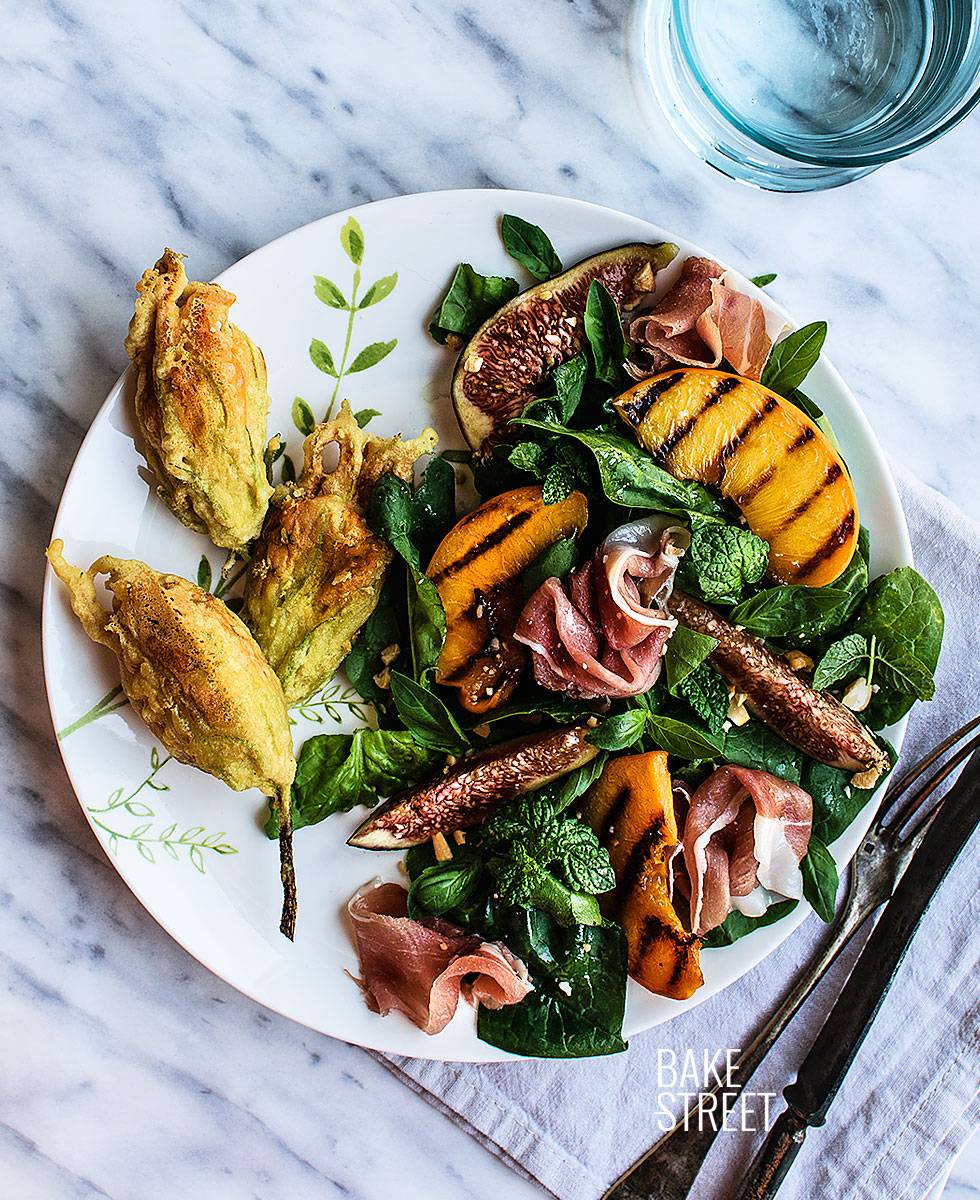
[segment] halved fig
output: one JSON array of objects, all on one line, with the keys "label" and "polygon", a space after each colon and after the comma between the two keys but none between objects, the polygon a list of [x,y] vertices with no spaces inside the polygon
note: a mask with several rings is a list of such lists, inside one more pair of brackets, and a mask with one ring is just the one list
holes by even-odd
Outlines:
[{"label": "halved fig", "polygon": [[585,739],[589,729],[579,725],[537,734],[494,747],[467,758],[430,782],[396,795],[369,815],[348,840],[349,845],[372,850],[401,849],[424,842],[436,834],[476,827],[503,802],[540,788],[593,759],[599,751]]},{"label": "halved fig", "polygon": [[600,253],[583,261],[553,279],[526,290],[507,303],[476,331],[459,356],[452,381],[452,398],[462,433],[473,450],[486,456],[501,439],[508,421],[520,414],[555,367],[577,354],[584,345],[583,313],[590,284],[596,278],[604,284],[621,310],[630,309],[655,289],[656,273],[674,259],[679,247],[669,243],[650,244],[634,243]]}]

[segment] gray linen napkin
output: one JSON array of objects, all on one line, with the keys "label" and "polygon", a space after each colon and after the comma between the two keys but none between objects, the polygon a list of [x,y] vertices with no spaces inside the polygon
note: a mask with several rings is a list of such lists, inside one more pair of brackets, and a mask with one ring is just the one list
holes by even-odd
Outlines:
[{"label": "gray linen napkin", "polygon": [[[812,1132],[781,1192],[789,1200],[837,1197],[852,1200],[918,1200],[970,1136],[980,1114],[975,1088],[980,1074],[980,1014],[976,970],[980,940],[979,849],[975,838],[957,863],[928,914],[823,1129]],[[378,1055],[378,1059],[500,1157],[563,1200],[595,1199],[657,1138],[658,1048],[712,1050],[744,1046],[824,936],[824,927],[813,914],[786,943],[736,984],[671,1022],[632,1039],[629,1052],[608,1058],[569,1062],[534,1061],[487,1065],[458,1065]],[[916,709],[902,760],[910,763],[980,708],[976,610],[980,599],[980,527],[898,465],[895,469],[919,568],[941,595],[947,618],[945,645],[938,672],[936,700]],[[748,1088],[782,1092],[859,952],[854,946],[823,983]],[[698,1200],[722,1198],[731,1179],[744,1169],[762,1136],[726,1132],[719,1136],[695,1188]]]}]

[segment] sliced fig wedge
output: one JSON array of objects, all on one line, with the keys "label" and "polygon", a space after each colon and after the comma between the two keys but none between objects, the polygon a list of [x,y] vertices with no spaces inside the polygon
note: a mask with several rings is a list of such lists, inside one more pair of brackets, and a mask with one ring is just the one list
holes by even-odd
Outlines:
[{"label": "sliced fig wedge", "polygon": [[864,788],[874,786],[891,765],[887,754],[861,722],[850,710],[826,693],[816,691],[782,659],[773,654],[759,638],[729,623],[712,609],[675,589],[668,604],[671,612],[685,627],[717,639],[718,645],[707,660],[729,684],[745,696],[745,706],[780,737],[820,762],[854,772],[854,785]]},{"label": "sliced fig wedge", "polygon": [[520,414],[553,369],[579,352],[584,344],[583,316],[590,283],[599,278],[621,309],[629,309],[654,290],[656,273],[674,259],[679,249],[671,243],[648,244],[634,243],[600,253],[583,261],[553,279],[526,290],[507,303],[476,331],[459,356],[452,381],[452,399],[461,429],[471,449],[486,456],[501,439],[508,420]]},{"label": "sliced fig wedge", "polygon": [[593,759],[599,750],[585,740],[589,729],[577,726],[537,734],[497,746],[472,756],[430,782],[394,796],[371,814],[348,840],[348,845],[373,850],[402,849],[424,842],[437,833],[469,829],[481,823],[501,803],[540,788]]}]

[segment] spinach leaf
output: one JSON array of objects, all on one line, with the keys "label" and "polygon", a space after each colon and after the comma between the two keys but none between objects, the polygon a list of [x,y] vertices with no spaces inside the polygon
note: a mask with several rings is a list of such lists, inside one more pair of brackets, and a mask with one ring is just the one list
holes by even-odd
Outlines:
[{"label": "spinach leaf", "polygon": [[730,913],[723,924],[708,932],[702,939],[702,945],[706,948],[716,948],[730,945],[756,930],[772,924],[783,918],[795,909],[798,904],[798,900],[786,900],[770,906],[764,914],[757,918],[747,917],[735,910]]},{"label": "spinach leaf", "polygon": [[682,625],[678,625],[668,641],[664,658],[664,663],[669,691],[674,695],[678,694],[678,686],[691,676],[718,645],[717,639],[694,631]]},{"label": "spinach leaf", "polygon": [[459,754],[464,752],[470,744],[454,718],[438,696],[400,672],[392,671],[391,676],[391,693],[400,719],[415,740],[424,747],[447,754]]},{"label": "spinach leaf", "polygon": [[682,575],[684,582],[709,603],[735,604],[739,601],[746,586],[758,582],[768,567],[769,545],[747,528],[691,518],[691,545],[682,562]]},{"label": "spinach leaf", "polygon": [[676,694],[683,699],[706,724],[713,735],[722,733],[726,721],[730,703],[728,687],[722,678],[706,664],[701,664],[677,686]]},{"label": "spinach leaf", "polygon": [[721,739],[684,721],[657,713],[651,712],[647,714],[647,731],[656,746],[677,757],[690,760],[708,760],[718,758],[723,752],[723,743]]},{"label": "spinach leaf", "polygon": [[753,720],[744,726],[732,728],[726,735],[724,741],[724,756],[727,762],[737,765],[762,770],[794,783],[800,783],[804,758],[803,754],[759,722]]},{"label": "spinach leaf", "polygon": [[775,273],[767,273],[751,278],[751,282],[758,287],[763,288],[775,281],[779,276]]},{"label": "spinach leaf", "polygon": [[620,751],[633,746],[642,738],[646,729],[649,713],[643,708],[631,708],[622,713],[607,717],[587,735],[587,742],[609,751]]},{"label": "spinach leaf", "polygon": [[851,783],[852,773],[807,758],[803,768],[801,786],[811,795],[813,802],[813,834],[823,842],[829,844],[836,840],[850,825],[876,792],[881,783],[870,789],[859,789]]},{"label": "spinach leaf", "polygon": [[812,637],[835,626],[829,623],[836,621],[839,613],[845,608],[849,598],[846,591],[831,585],[817,588],[798,585],[781,585],[761,591],[738,604],[730,613],[728,618],[731,623],[763,637],[805,636],[802,631],[807,630]]},{"label": "spinach leaf", "polygon": [[520,285],[512,278],[479,275],[469,263],[461,263],[457,268],[449,287],[429,325],[429,333],[438,342],[445,344],[450,336],[466,338],[473,334],[484,322],[520,291]]},{"label": "spinach leaf", "polygon": [[837,893],[840,881],[835,861],[827,847],[820,838],[811,834],[807,852],[801,864],[804,896],[822,920],[829,923],[834,919]]},{"label": "spinach leaf", "polygon": [[457,852],[449,862],[437,862],[424,868],[412,878],[408,898],[408,915],[415,919],[428,915],[439,916],[465,904],[478,892],[483,867],[476,858]]},{"label": "spinach leaf", "polygon": [[544,551],[523,573],[522,582],[525,598],[529,598],[543,582],[550,578],[564,578],[578,563],[578,539],[570,537],[556,541]]},{"label": "spinach leaf", "polygon": [[[351,683],[363,699],[380,707],[386,705],[390,699],[390,690],[380,687],[375,679],[400,656],[400,644],[402,637],[398,613],[397,594],[399,585],[390,572],[385,579],[378,603],[359,633],[343,663],[343,667]],[[383,652],[390,662],[385,663],[382,658]]]},{"label": "spinach leaf", "polygon": [[781,395],[787,396],[793,389],[798,388],[818,359],[826,338],[828,327],[826,322],[820,321],[806,325],[775,344],[766,363],[761,379],[762,384]]},{"label": "spinach leaf", "polygon": [[537,280],[544,281],[562,272],[562,264],[549,238],[540,228],[514,215],[508,214],[503,216],[501,223],[502,240],[508,254],[527,269]]},{"label": "spinach leaf", "polygon": [[538,1057],[565,1058],[615,1053],[627,1049],[621,1035],[626,991],[626,938],[617,924],[562,926],[543,913],[525,909],[508,909],[497,918],[492,932],[528,965],[535,988],[522,1002],[496,1010],[479,1007],[477,1028],[479,1039],[510,1052]]},{"label": "spinach leaf", "polygon": [[[431,775],[443,761],[442,755],[418,743],[407,731],[361,729],[352,734],[317,735],[305,741],[297,760],[297,770],[291,793],[293,828],[297,829],[320,822],[334,812],[348,811],[356,805],[373,806],[378,800]],[[278,837],[278,819],[272,808],[265,828],[269,837]]]},{"label": "spinach leaf", "polygon": [[869,656],[869,642],[863,635],[852,633],[833,643],[828,647],[815,668],[813,679],[814,690],[822,691],[839,682],[856,678],[863,670]]},{"label": "spinach leaf", "polygon": [[880,688],[863,716],[873,729],[893,723],[908,711],[915,699],[931,697],[934,689],[931,676],[937,665],[944,632],[944,614],[938,597],[930,585],[912,567],[902,567],[876,579],[871,585],[853,624],[853,631],[876,639],[878,662],[874,674]]},{"label": "spinach leaf", "polygon": [[555,423],[519,418],[512,423],[574,439],[589,449],[595,457],[605,495],[616,504],[626,507],[673,511],[679,509],[697,512],[711,516],[722,516],[726,510],[702,485],[678,480],[657,466],[647,453],[621,435],[601,430],[592,431],[569,429]]},{"label": "spinach leaf", "polygon": [[600,381],[614,387],[621,385],[625,378],[624,364],[628,356],[629,350],[617,304],[603,284],[597,279],[593,279],[589,287],[584,313],[584,330],[591,354],[595,377]]},{"label": "spinach leaf", "polygon": [[[373,489],[368,510],[368,523],[373,532],[385,539],[408,565],[407,603],[413,670],[417,679],[434,667],[445,639],[445,614],[436,587],[423,573],[423,551],[440,538],[455,518],[454,500],[448,489],[452,467],[444,459],[432,459],[414,497],[409,485],[390,472],[381,476]],[[428,480],[429,473],[434,471],[432,481]]]}]

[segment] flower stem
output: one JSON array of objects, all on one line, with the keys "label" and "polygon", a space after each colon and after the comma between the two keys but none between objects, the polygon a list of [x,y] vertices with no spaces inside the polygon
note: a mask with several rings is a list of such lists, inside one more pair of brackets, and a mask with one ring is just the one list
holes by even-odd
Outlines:
[{"label": "flower stem", "polygon": [[329,420],[332,415],[339,391],[340,384],[344,374],[351,341],[356,309],[357,294],[361,278],[359,268],[355,268],[353,279],[352,293],[348,310],[349,315],[343,352],[334,389],[331,398],[324,420]]}]

